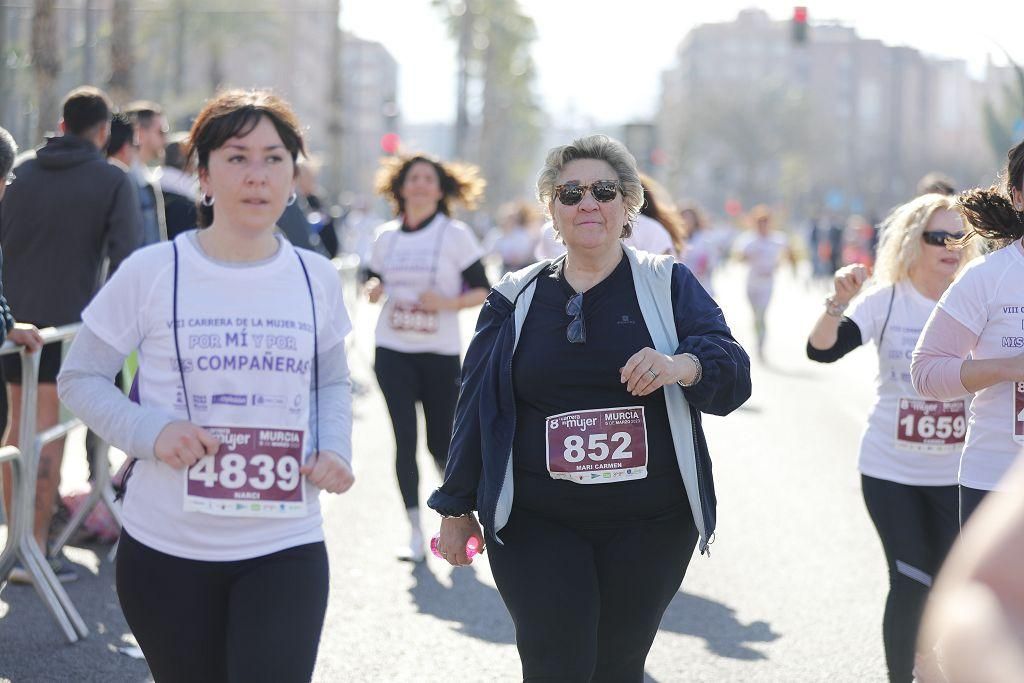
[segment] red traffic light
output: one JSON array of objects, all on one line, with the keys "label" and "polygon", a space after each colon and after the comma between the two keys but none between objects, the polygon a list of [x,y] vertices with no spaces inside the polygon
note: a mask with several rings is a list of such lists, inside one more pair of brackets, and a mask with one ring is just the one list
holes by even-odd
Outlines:
[{"label": "red traffic light", "polygon": [[806,24],[808,19],[807,6],[795,6],[793,12],[793,21],[800,24]]},{"label": "red traffic light", "polygon": [[387,133],[382,136],[380,142],[380,146],[383,152],[387,154],[396,154],[400,146],[400,138],[398,134],[391,132],[392,133]]}]

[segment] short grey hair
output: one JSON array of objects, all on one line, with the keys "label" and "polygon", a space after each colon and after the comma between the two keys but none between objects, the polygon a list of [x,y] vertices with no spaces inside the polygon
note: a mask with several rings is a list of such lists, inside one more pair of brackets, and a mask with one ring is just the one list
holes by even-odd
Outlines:
[{"label": "short grey hair", "polygon": [[577,138],[569,144],[553,148],[548,152],[544,166],[539,175],[537,183],[538,199],[548,209],[554,198],[554,190],[558,177],[565,165],[578,159],[591,159],[605,161],[613,168],[620,184],[627,216],[627,223],[624,227],[622,237],[630,237],[632,230],[632,225],[644,202],[644,192],[635,158],[621,142],[602,134],[597,134]]},{"label": "short grey hair", "polygon": [[9,132],[0,126],[0,173],[5,178],[12,170],[17,152],[17,144]]}]

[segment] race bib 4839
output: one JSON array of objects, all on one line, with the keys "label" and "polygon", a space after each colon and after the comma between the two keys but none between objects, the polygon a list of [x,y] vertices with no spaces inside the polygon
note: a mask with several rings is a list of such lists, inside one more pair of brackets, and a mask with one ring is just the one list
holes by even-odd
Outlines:
[{"label": "race bib 4839", "polygon": [[563,479],[582,484],[600,484],[642,479],[647,476],[648,459],[645,415],[643,406],[634,406],[574,411],[546,417],[546,452],[547,468],[552,478]]},{"label": "race bib 4839", "polygon": [[214,456],[205,456],[186,471],[184,510],[226,516],[293,517],[306,515],[306,507],[303,480],[300,470],[303,451],[303,431],[290,429],[207,426],[207,430],[222,443]]}]

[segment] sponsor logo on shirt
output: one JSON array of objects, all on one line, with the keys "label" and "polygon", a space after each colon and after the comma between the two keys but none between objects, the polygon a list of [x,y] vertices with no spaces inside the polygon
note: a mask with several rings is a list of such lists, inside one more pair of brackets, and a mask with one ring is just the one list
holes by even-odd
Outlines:
[{"label": "sponsor logo on shirt", "polygon": [[209,406],[208,396],[203,394],[192,395],[192,402],[194,407],[199,410],[207,410]]},{"label": "sponsor logo on shirt", "polygon": [[286,405],[286,397],[281,395],[262,394],[258,393],[252,395],[252,405],[259,407],[269,407],[267,406],[280,407]]},{"label": "sponsor logo on shirt", "polygon": [[635,325],[637,322],[628,315],[622,315],[618,321],[617,320],[617,325]]},{"label": "sponsor logo on shirt", "polygon": [[1024,348],[1024,337],[1020,336],[1002,336],[1002,348]]},{"label": "sponsor logo on shirt", "polygon": [[212,397],[212,404],[218,405],[244,406],[248,405],[248,395],[230,394],[214,394]]}]

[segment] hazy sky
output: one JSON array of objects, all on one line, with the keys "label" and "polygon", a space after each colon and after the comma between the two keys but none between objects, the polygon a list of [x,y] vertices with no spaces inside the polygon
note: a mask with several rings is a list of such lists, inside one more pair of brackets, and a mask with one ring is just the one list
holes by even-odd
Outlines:
[{"label": "hazy sky", "polygon": [[[563,118],[573,112],[609,123],[649,117],[657,105],[661,72],[673,64],[678,45],[690,28],[701,23],[728,21],[753,3],[715,0],[520,0],[523,10],[534,18],[539,33],[532,52],[538,69],[538,91],[548,112]],[[1020,44],[1024,22],[1024,4],[1013,0],[973,0],[953,3],[862,0],[858,2],[826,0],[807,3],[811,22],[835,19],[855,28],[861,37],[879,39],[890,45],[909,45],[929,54],[966,59],[974,73],[981,75],[988,53],[998,63],[1005,63],[1001,49],[1006,48],[1017,62],[1024,62],[1024,45]],[[430,0],[342,0],[342,26],[362,37],[383,43],[399,63],[399,102],[405,122],[447,121],[454,117],[455,67],[453,42],[447,38],[440,11],[431,7]],[[774,19],[789,19],[795,3],[767,1],[758,4]]]}]

